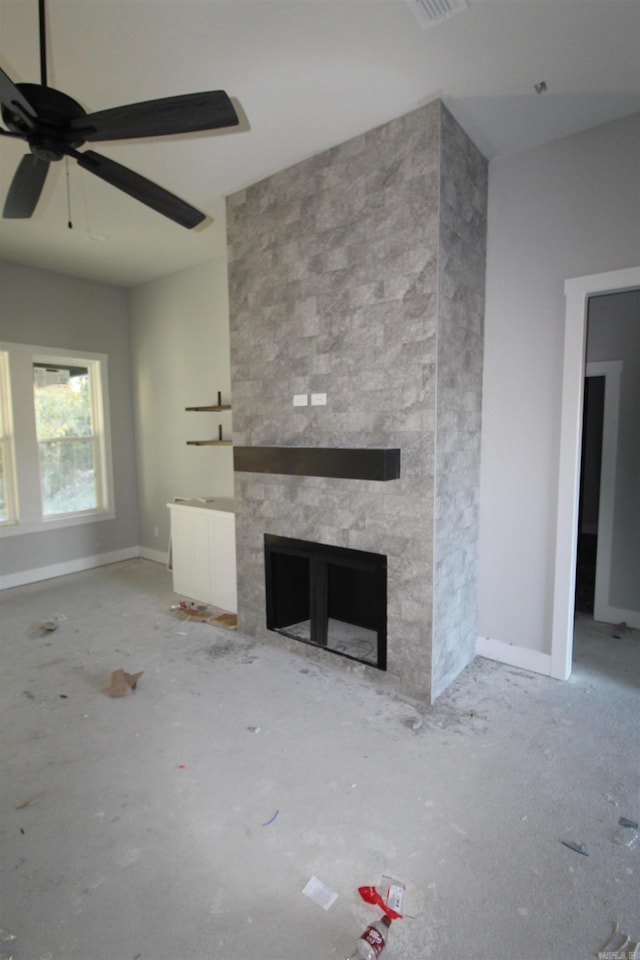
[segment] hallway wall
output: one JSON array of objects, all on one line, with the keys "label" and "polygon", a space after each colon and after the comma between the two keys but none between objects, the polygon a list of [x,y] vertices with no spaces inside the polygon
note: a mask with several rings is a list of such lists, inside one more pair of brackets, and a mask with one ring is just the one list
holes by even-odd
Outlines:
[{"label": "hallway wall", "polygon": [[489,167],[488,241],[481,479],[478,650],[490,656],[525,659],[528,665],[545,671],[551,648],[560,415],[565,307],[564,280],[640,264],[640,113],[517,155],[496,160]]}]

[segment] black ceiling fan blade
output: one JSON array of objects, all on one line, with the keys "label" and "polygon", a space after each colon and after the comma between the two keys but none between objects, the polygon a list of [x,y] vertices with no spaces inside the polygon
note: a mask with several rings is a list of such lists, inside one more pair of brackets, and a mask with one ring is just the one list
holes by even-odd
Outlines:
[{"label": "black ceiling fan blade", "polygon": [[35,125],[34,121],[35,113],[34,109],[8,75],[0,68],[0,101],[6,110],[17,113],[29,129],[33,129]]},{"label": "black ceiling fan blade", "polygon": [[181,199],[133,171],[93,151],[79,152],[71,149],[70,155],[74,156],[81,167],[179,224],[189,229],[195,227],[205,219],[205,215]]},{"label": "black ceiling fan blade", "polygon": [[227,94],[223,90],[183,95],[127,105],[96,112],[71,120],[67,128],[87,141],[95,141],[162,136],[222,128],[237,125],[239,121],[237,114]]},{"label": "black ceiling fan blade", "polygon": [[22,159],[15,173],[6,198],[3,213],[3,218],[14,219],[22,219],[29,218],[35,209],[43,188],[49,167],[49,162],[38,158],[30,154],[26,154]]},{"label": "black ceiling fan blade", "polygon": [[10,137],[11,138],[20,139],[24,140],[26,135],[13,131],[7,131],[0,127],[0,136]]}]

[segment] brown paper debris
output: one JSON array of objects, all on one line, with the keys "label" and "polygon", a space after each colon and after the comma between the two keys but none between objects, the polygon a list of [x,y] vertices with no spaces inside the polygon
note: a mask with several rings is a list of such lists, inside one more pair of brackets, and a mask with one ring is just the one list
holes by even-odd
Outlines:
[{"label": "brown paper debris", "polygon": [[120,668],[112,672],[110,676],[109,693],[110,697],[122,697],[131,693],[136,687],[138,681],[144,671],[134,674],[130,674]]},{"label": "brown paper debris", "polygon": [[195,621],[229,629],[237,629],[237,615],[225,612],[221,613],[215,610],[211,610],[205,605],[200,605],[183,601],[171,607],[181,619]]},{"label": "brown paper debris", "polygon": [[237,615],[230,613],[224,613],[219,616],[213,621],[215,625],[230,629],[237,629]]},{"label": "brown paper debris", "polygon": [[15,807],[17,811],[25,809],[38,800],[43,796],[43,792],[39,792],[36,796],[31,798],[27,800]]}]

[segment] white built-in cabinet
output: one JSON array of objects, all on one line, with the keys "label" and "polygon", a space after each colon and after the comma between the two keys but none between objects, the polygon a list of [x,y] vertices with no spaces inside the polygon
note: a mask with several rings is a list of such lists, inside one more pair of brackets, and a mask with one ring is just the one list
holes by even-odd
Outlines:
[{"label": "white built-in cabinet", "polygon": [[233,613],[237,612],[235,529],[234,500],[220,498],[208,503],[197,501],[178,501],[167,504],[171,517],[171,531],[173,586],[175,592],[188,598],[213,605]]}]

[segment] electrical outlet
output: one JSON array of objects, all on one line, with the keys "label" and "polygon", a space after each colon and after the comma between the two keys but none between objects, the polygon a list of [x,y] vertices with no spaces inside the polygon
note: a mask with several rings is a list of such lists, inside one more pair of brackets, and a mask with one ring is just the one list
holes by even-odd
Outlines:
[{"label": "electrical outlet", "polygon": [[327,404],[327,393],[311,393],[311,405],[315,406]]},{"label": "electrical outlet", "polygon": [[308,394],[297,394],[293,396],[293,406],[308,406]]}]

